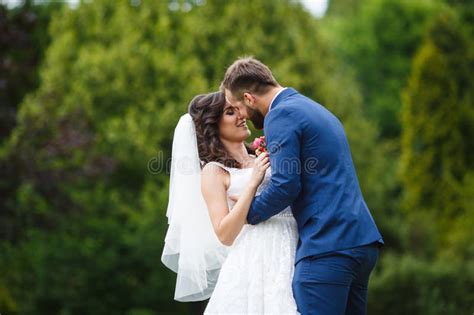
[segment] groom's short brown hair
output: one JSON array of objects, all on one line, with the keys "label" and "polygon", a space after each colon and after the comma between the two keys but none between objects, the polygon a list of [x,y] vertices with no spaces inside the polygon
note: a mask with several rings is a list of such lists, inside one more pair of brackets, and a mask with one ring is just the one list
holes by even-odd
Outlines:
[{"label": "groom's short brown hair", "polygon": [[273,76],[271,70],[264,64],[258,60],[252,57],[240,57],[230,66],[228,68],[225,74],[224,79],[221,85],[221,88],[230,90],[230,91],[238,100],[242,100],[244,92],[256,93],[260,95],[265,93],[272,87],[278,86],[278,83]]}]

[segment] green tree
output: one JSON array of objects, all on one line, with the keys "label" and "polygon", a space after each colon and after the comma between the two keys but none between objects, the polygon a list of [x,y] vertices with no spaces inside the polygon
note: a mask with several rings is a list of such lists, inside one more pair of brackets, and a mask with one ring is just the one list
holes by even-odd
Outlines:
[{"label": "green tree", "polygon": [[[35,4],[29,0],[20,5],[10,8],[0,2],[0,145],[0,157],[4,145],[16,123],[16,115],[19,105],[26,94],[36,88],[39,84],[38,73],[38,67],[43,59],[44,51],[50,41],[47,31],[51,15],[63,5],[59,2]],[[0,158],[0,171],[2,175],[0,179],[0,240],[15,238],[15,226],[19,219],[17,215],[15,206],[11,201],[11,196],[19,186],[17,175],[9,160]],[[16,311],[18,307],[10,292],[10,288],[4,281],[0,279],[0,310],[8,313]]]},{"label": "green tree", "polygon": [[107,314],[182,310],[184,306],[172,302],[173,275],[159,263],[166,221],[164,216],[166,169],[158,177],[147,170],[147,162],[160,152],[169,155],[173,125],[193,95],[206,91],[208,87],[200,75],[203,71],[196,57],[174,54],[182,30],[178,24],[184,13],[170,11],[166,3],[133,6],[127,1],[98,1],[81,5],[75,10],[66,7],[54,17],[51,27],[52,44],[47,51],[40,75],[40,88],[25,99],[18,115],[18,123],[3,153],[5,163],[20,181],[8,201],[16,211],[10,216],[15,236],[1,247],[9,258],[1,261],[2,274],[11,273],[5,280],[21,314],[48,314],[61,312]]},{"label": "green tree", "polygon": [[342,6],[338,1],[330,1],[327,19],[328,25],[327,36],[334,44],[336,51],[346,63],[353,67],[364,98],[364,108],[372,120],[376,121],[381,131],[381,136],[385,138],[397,138],[400,134],[400,125],[399,114],[401,106],[400,92],[405,85],[410,71],[411,60],[418,48],[431,16],[439,6],[436,1],[428,0],[419,1],[401,0],[371,0],[353,4],[350,10],[332,10],[333,5],[336,8]]},{"label": "green tree", "polygon": [[5,138],[9,135],[15,124],[15,119],[17,108],[25,95],[29,92],[37,87],[39,82],[37,69],[43,58],[44,51],[50,41],[47,32],[51,14],[62,6],[61,2],[57,2],[34,4],[31,0],[27,0],[22,4],[10,9],[5,5],[0,3],[0,56],[0,144],[2,144]]},{"label": "green tree", "polygon": [[360,6],[363,2],[355,0],[328,0],[328,6],[327,10],[326,15],[335,16],[335,15],[342,16],[342,15],[347,16],[353,15],[358,13]]},{"label": "green tree", "polygon": [[[472,226],[472,204],[468,200],[466,187],[472,189],[472,175],[474,170],[473,149],[469,144],[474,136],[474,110],[472,106],[473,101],[474,82],[471,73],[474,68],[474,47],[468,31],[456,11],[444,10],[437,15],[414,61],[412,73],[407,87],[404,93],[402,147],[402,172],[405,191],[404,206],[413,224],[414,247],[422,252],[423,244],[419,240],[434,239],[435,248],[439,251],[452,250],[454,244],[450,241],[457,239],[468,245],[466,240],[474,237],[472,230],[468,225]],[[455,257],[461,258],[468,254],[472,258],[472,246],[462,247]]]}]

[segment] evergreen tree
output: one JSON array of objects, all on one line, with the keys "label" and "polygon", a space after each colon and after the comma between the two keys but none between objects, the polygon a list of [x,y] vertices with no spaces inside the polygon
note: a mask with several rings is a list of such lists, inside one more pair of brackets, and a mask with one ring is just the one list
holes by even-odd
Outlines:
[{"label": "evergreen tree", "polygon": [[[474,136],[474,108],[472,107],[474,87],[471,73],[474,68],[473,43],[455,11],[447,10],[440,13],[434,21],[413,63],[413,70],[407,87],[404,93],[402,148],[402,170],[405,192],[404,207],[414,223],[413,231],[419,236],[427,233],[423,239],[434,238],[436,247],[441,251],[452,246],[447,240],[451,238],[453,233],[457,233],[457,221],[462,218],[464,222],[473,207],[466,202],[466,186],[472,188],[472,173],[474,169],[474,152],[471,143]],[[472,240],[472,228],[462,232]],[[416,247],[421,250],[424,244],[415,242]]]},{"label": "evergreen tree", "polygon": [[400,134],[400,125],[399,114],[401,106],[400,91],[405,86],[410,70],[411,60],[418,48],[431,16],[439,7],[436,1],[426,0],[421,1],[399,0],[369,0],[353,4],[350,10],[331,10],[332,6],[336,7],[341,6],[338,1],[330,1],[329,9],[327,18],[328,28],[327,36],[334,44],[336,51],[347,64],[354,68],[364,99],[364,108],[372,120],[376,121],[384,138],[398,138]]}]

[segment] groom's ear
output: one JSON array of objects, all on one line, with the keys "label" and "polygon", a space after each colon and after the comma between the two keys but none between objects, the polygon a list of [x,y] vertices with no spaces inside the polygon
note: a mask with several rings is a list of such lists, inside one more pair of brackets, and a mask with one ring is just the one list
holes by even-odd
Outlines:
[{"label": "groom's ear", "polygon": [[252,107],[255,102],[255,99],[251,93],[245,92],[243,95],[244,104],[247,106]]}]

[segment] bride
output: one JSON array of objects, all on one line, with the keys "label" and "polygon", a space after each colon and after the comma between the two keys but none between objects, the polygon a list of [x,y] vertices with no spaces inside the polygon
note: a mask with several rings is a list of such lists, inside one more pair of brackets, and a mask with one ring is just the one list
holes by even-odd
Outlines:
[{"label": "bride", "polygon": [[170,183],[170,194],[167,214],[169,226],[165,240],[162,260],[165,265],[177,273],[175,299],[179,301],[198,301],[210,298],[204,314],[297,314],[295,301],[293,297],[291,284],[294,270],[294,257],[298,238],[296,223],[289,208],[259,225],[247,225],[246,218],[253,197],[259,194],[269,182],[271,175],[268,155],[265,151],[256,157],[244,141],[250,136],[246,121],[235,107],[226,102],[222,91],[194,97],[189,106],[188,113],[180,118],[174,134]]}]

